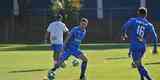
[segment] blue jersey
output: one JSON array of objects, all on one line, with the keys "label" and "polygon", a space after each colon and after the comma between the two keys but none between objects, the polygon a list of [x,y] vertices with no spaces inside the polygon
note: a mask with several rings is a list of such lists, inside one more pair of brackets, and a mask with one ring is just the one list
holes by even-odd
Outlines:
[{"label": "blue jersey", "polygon": [[71,55],[77,58],[79,58],[79,57],[82,53],[79,48],[80,48],[80,45],[82,41],[85,37],[86,33],[86,32],[85,28],[83,31],[80,27],[81,26],[75,26],[75,27],[71,29],[70,33],[70,37],[67,43],[66,42],[66,46],[64,52],[60,57],[61,62],[62,61],[66,61],[64,60],[69,59],[67,58]]},{"label": "blue jersey", "polygon": [[66,48],[75,49],[79,49],[80,45],[86,34],[86,30],[83,30],[79,27],[81,26],[75,26],[75,27],[71,29],[70,34],[70,38],[66,45],[68,47]]},{"label": "blue jersey", "polygon": [[151,33],[152,37],[152,40],[156,45],[157,41],[157,37],[154,27],[146,18],[142,17],[135,17],[137,18],[132,18],[130,19],[124,24],[122,29],[125,34],[126,32],[129,36],[131,45],[130,44],[131,49],[136,48],[140,48],[144,47],[145,49],[146,45],[145,47],[147,40],[147,34],[150,33]]}]

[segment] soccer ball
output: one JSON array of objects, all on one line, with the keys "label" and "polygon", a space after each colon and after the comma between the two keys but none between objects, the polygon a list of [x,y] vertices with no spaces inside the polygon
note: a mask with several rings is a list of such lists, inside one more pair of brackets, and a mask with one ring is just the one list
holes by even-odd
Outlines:
[{"label": "soccer ball", "polygon": [[54,72],[50,70],[48,73],[48,80],[54,80],[55,78],[55,73]]},{"label": "soccer ball", "polygon": [[79,65],[79,61],[77,60],[73,60],[72,62],[72,66],[75,67]]}]

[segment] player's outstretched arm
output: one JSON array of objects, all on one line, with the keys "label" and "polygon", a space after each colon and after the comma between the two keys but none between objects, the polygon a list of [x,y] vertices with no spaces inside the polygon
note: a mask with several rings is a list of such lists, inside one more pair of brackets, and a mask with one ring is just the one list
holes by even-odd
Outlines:
[{"label": "player's outstretched arm", "polygon": [[157,48],[158,44],[158,40],[157,35],[155,31],[154,27],[151,23],[151,33],[152,37],[153,49],[152,53],[154,54],[158,53]]},{"label": "player's outstretched arm", "polygon": [[126,38],[128,38],[127,32],[128,32],[129,27],[133,25],[134,19],[132,19],[132,18],[128,20],[123,26],[121,30],[121,38],[122,40],[126,40]]}]

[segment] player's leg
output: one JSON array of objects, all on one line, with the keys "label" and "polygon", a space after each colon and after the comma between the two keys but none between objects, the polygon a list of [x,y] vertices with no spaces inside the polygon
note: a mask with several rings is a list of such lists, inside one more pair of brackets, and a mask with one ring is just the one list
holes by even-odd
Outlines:
[{"label": "player's leg", "polygon": [[[147,72],[147,68],[146,70],[141,62],[141,69],[143,70],[141,70],[143,74],[148,80],[152,80],[152,78],[150,76],[148,70]],[[141,52],[142,56],[140,57],[143,57],[143,55],[145,52],[145,48],[142,48],[140,52]]]},{"label": "player's leg", "polygon": [[[145,77],[149,80],[153,80],[148,71],[146,71],[148,70],[144,68],[142,64],[142,72],[144,72]],[[145,48],[143,48],[142,50],[141,48],[141,53],[144,54],[145,52]]]},{"label": "player's leg", "polygon": [[58,58],[60,53],[58,52],[54,52],[53,56],[53,60],[54,66],[56,66],[58,62]]},{"label": "player's leg", "polygon": [[153,79],[149,76],[148,72],[141,63],[140,61],[136,61],[135,63],[139,72],[140,76],[141,76],[141,80],[144,80],[144,77],[148,79],[148,80],[152,80]]},{"label": "player's leg", "polygon": [[86,72],[88,59],[86,57],[86,55],[85,57],[82,53],[79,57],[82,61],[81,68],[81,72],[80,79],[81,79],[85,78],[85,74]]},{"label": "player's leg", "polygon": [[70,55],[70,53],[68,51],[64,51],[64,53],[60,55],[58,61],[57,65],[53,68],[52,69],[53,72],[55,72],[61,65],[65,60],[67,60]]},{"label": "player's leg", "polygon": [[[58,64],[58,58],[60,54],[61,50],[63,47],[62,45],[58,44],[53,44],[52,43],[51,48],[53,51],[53,63],[55,68]],[[49,80],[53,80],[55,77],[54,78],[55,75],[56,74],[51,71],[53,70],[49,70],[48,73],[48,78]]]},{"label": "player's leg", "polygon": [[134,60],[134,62],[136,66],[140,76],[141,80],[144,80],[144,77],[142,73],[141,72],[142,67],[141,64],[141,60]]},{"label": "player's leg", "polygon": [[61,65],[69,56],[69,55],[65,50],[64,53],[61,55],[59,57],[57,61],[57,63],[50,71],[49,69],[48,75],[48,79],[51,80],[55,79],[55,72]]},{"label": "player's leg", "polygon": [[135,64],[139,73],[141,80],[144,80],[144,77],[141,72],[141,68],[142,64],[141,63],[141,58],[143,57],[139,57],[143,54],[140,55],[139,51],[140,50],[136,49],[131,51],[134,53],[132,53],[132,57],[133,61]]},{"label": "player's leg", "polygon": [[[132,53],[133,53],[131,49],[129,49],[128,56],[129,58],[132,57]],[[133,60],[131,64],[132,68],[136,68],[136,66],[134,62],[133,63]]]},{"label": "player's leg", "polygon": [[137,68],[141,78],[141,80],[145,80],[144,79],[145,76],[148,80],[152,80],[148,73],[148,72],[144,67],[144,65],[143,67],[141,60],[142,62],[142,58],[145,52],[145,49],[141,48],[143,49],[139,49],[135,51],[132,55],[133,60]]},{"label": "player's leg", "polygon": [[81,51],[77,50],[78,51],[73,51],[75,52],[71,55],[75,56],[75,57],[80,59],[81,61],[82,59],[81,68],[80,80],[85,80],[86,78],[85,74],[86,72],[88,60],[87,58]]},{"label": "player's leg", "polygon": [[53,44],[52,43],[51,48],[54,52],[53,57],[54,66],[56,66],[57,65],[59,56],[61,51],[63,47],[61,44]]}]

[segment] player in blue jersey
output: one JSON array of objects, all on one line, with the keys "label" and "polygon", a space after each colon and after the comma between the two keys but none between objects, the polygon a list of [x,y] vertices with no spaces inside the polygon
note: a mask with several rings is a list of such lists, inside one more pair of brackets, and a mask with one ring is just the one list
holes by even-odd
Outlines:
[{"label": "player in blue jersey", "polygon": [[152,79],[149,74],[147,70],[146,70],[142,64],[142,58],[146,50],[146,45],[148,32],[149,33],[152,35],[152,42],[154,43],[153,52],[153,53],[157,53],[157,35],[155,31],[154,26],[146,19],[147,13],[147,9],[143,7],[140,7],[137,12],[138,13],[138,17],[132,18],[131,18],[123,25],[122,32],[123,32],[122,35],[123,40],[124,40],[129,37],[130,41],[130,54],[132,57],[133,61],[135,64],[137,68],[141,78],[141,80],[144,80],[146,78],[148,80],[152,80]]},{"label": "player in blue jersey", "polygon": [[54,78],[55,74],[54,72],[60,67],[61,63],[62,63],[67,59],[68,59],[69,56],[72,55],[77,58],[81,60],[82,60],[81,69],[80,80],[86,80],[86,76],[85,74],[86,72],[88,59],[86,57],[80,49],[80,45],[82,40],[85,38],[86,32],[86,28],[88,24],[88,20],[86,18],[82,18],[80,21],[80,25],[79,26],[75,26],[75,27],[71,29],[69,37],[68,35],[64,43],[64,51],[61,52],[63,52],[59,58],[58,64],[60,64],[56,66],[52,69],[51,70],[49,74],[50,76],[51,74]]}]

